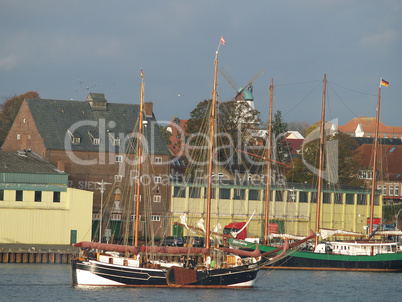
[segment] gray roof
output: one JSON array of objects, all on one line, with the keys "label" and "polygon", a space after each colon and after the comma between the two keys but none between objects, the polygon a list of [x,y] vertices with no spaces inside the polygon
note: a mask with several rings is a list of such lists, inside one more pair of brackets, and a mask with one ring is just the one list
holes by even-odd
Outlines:
[{"label": "gray roof", "polygon": [[0,173],[33,173],[37,174],[41,173],[48,174],[63,174],[68,175],[64,172],[61,172],[56,169],[56,167],[49,162],[43,159],[39,156],[32,152],[8,152],[0,151]]},{"label": "gray roof", "polygon": [[[39,133],[44,141],[46,149],[84,151],[99,152],[99,151],[123,153],[125,152],[124,146],[113,146],[111,137],[120,138],[121,143],[133,130],[139,115],[139,105],[111,103],[106,103],[106,108],[101,109],[98,107],[92,108],[89,101],[56,100],[44,99],[37,100],[28,98],[27,102]],[[154,115],[143,119],[148,121],[147,127],[144,127],[144,134],[148,141],[148,146],[151,154],[168,155],[169,153]],[[90,93],[89,97],[99,101],[105,100],[103,95]],[[69,132],[75,137],[80,138],[80,142],[76,144],[72,144]],[[93,138],[100,138],[100,145],[95,144]]]}]

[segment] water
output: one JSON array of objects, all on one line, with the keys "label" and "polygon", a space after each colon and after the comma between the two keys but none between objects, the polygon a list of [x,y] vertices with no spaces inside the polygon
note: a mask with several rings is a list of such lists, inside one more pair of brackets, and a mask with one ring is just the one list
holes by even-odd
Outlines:
[{"label": "water", "polygon": [[230,302],[239,301],[245,302],[276,301],[338,301],[342,302],[351,301],[400,301],[402,294],[402,274],[396,273],[321,272],[317,271],[260,271],[254,289],[235,290],[225,289],[213,289],[209,290],[197,289],[139,288],[91,287],[71,287],[71,269],[69,265],[36,264],[6,264],[0,263],[0,301],[103,301],[193,301],[226,301]]}]

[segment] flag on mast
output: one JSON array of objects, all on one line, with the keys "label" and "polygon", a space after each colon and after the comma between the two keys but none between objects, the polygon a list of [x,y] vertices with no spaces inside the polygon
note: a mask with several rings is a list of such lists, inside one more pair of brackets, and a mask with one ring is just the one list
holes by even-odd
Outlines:
[{"label": "flag on mast", "polygon": [[381,81],[380,86],[383,86],[388,87],[389,83],[389,82],[386,81],[381,78]]},{"label": "flag on mast", "polygon": [[220,43],[220,45],[225,45],[225,40],[223,36],[221,36]]}]

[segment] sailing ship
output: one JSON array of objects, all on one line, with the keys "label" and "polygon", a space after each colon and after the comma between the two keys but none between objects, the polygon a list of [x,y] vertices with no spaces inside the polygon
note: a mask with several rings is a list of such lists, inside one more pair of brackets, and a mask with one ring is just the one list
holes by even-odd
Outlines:
[{"label": "sailing ship", "polygon": [[[319,242],[319,235],[315,239],[315,244],[310,246],[310,250],[291,249],[287,251],[286,256],[266,268],[289,269],[354,271],[377,272],[381,271],[390,272],[395,272],[402,271],[402,248],[398,242],[380,242],[369,239],[374,236],[375,232],[373,227],[374,201],[376,184],[374,175],[376,175],[377,163],[378,134],[379,122],[381,88],[382,80],[379,87],[376,117],[377,121],[375,132],[373,159],[373,174],[371,187],[370,220],[368,240],[352,241],[339,241]],[[320,149],[318,173],[317,201],[315,233],[320,234],[324,240],[324,234],[331,235],[338,233],[342,233],[346,235],[355,236],[360,234],[338,230],[325,230],[320,228],[320,210],[321,202],[324,143],[326,76],[324,75],[322,110],[320,126]],[[229,244],[246,249],[252,249],[257,248],[263,252],[273,251],[275,247],[268,245],[269,194],[267,193],[265,207],[265,231],[264,244],[255,244],[233,238],[229,239]],[[270,165],[270,161],[267,159],[267,174],[269,173]],[[266,182],[266,193],[269,192],[269,181]],[[270,146],[270,136],[269,136],[267,145]],[[272,95],[272,82],[271,80],[271,97]],[[272,109],[272,96],[270,106]],[[268,146],[268,157],[270,153]],[[288,234],[284,237],[290,237]]]},{"label": "sailing ship", "polygon": [[[210,220],[212,189],[212,160],[213,142],[217,88],[218,47],[215,58],[215,64],[210,134],[209,156],[206,221],[206,239],[205,248],[200,248],[144,246],[139,247],[138,239],[140,194],[136,193],[135,230],[135,241],[134,246],[120,246],[112,244],[89,242],[82,242],[75,245],[83,248],[101,251],[94,254],[85,255],[72,261],[72,275],[73,285],[100,286],[174,287],[205,288],[248,288],[253,286],[258,272],[263,265],[271,264],[284,255],[287,246],[263,255],[256,248],[252,253],[233,249],[211,247],[210,238]],[[139,117],[139,141],[142,135],[143,95],[144,88],[142,71],[140,72],[142,77],[140,110]],[[225,260],[221,265],[213,265],[212,252],[221,254]],[[178,260],[185,255],[194,257],[192,267],[189,267],[188,262]],[[136,192],[140,192],[140,177],[137,177]],[[138,158],[141,158],[141,140],[138,145]],[[141,172],[141,160],[138,160],[137,170]],[[150,257],[150,255],[158,255],[158,257]]]}]

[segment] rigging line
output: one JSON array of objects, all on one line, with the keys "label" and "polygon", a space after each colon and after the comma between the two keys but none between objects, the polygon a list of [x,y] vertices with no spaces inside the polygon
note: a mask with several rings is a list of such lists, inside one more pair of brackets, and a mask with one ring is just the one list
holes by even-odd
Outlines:
[{"label": "rigging line", "polygon": [[285,116],[291,112],[299,105],[306,100],[306,98],[312,94],[312,92],[316,90],[318,86],[319,87],[322,83],[322,81],[320,81],[309,93],[298,102],[291,108],[286,112],[284,112],[284,116]]},{"label": "rigging line", "polygon": [[344,102],[344,101],[333,88],[330,84],[329,87],[335,94],[347,109],[356,117],[358,117],[358,114],[357,114],[348,106],[346,102]]},{"label": "rigging line", "polygon": [[290,86],[301,85],[315,83],[322,83],[322,80],[312,80],[310,81],[301,82],[289,83],[280,84],[276,84],[274,85],[278,87],[281,86]]},{"label": "rigging line", "polygon": [[349,88],[336,83],[331,81],[327,81],[327,83],[330,83],[337,86],[347,90],[353,91],[353,92],[361,94],[371,96],[375,96],[376,98],[377,94],[373,94],[360,91]]}]

